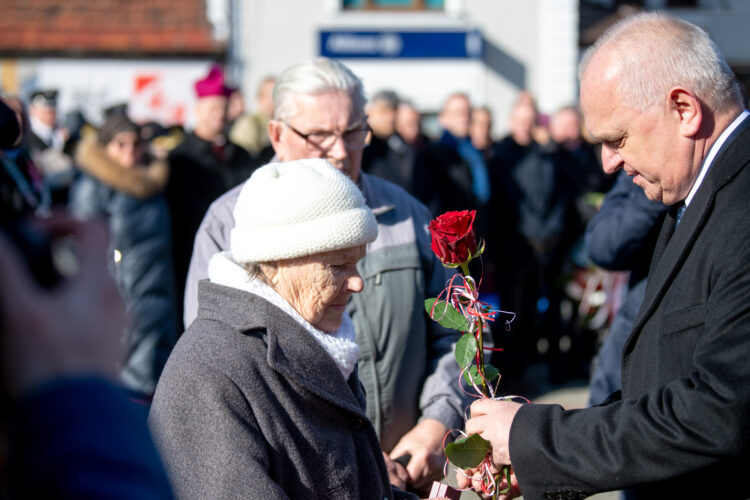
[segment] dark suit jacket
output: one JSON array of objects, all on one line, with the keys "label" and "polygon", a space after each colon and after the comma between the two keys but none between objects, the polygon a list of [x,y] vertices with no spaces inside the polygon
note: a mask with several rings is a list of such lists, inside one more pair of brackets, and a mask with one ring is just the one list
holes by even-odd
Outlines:
[{"label": "dark suit jacket", "polygon": [[525,405],[516,415],[510,434],[510,455],[526,500],[541,498],[579,498],[600,491],[641,486],[638,498],[750,498],[750,366],[750,219],[747,208],[750,195],[750,119],[746,119],[725,143],[672,236],[673,217],[668,215],[656,246],[645,298],[623,351],[621,400],[584,410],[565,411],[556,405]]}]

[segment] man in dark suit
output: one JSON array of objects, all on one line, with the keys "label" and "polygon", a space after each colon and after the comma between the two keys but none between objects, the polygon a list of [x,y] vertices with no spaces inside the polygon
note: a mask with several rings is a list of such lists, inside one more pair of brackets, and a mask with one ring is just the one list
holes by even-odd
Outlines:
[{"label": "man in dark suit", "polygon": [[603,167],[608,173],[624,169],[650,198],[671,206],[657,242],[649,274],[645,298],[623,352],[621,394],[616,393],[600,406],[567,412],[557,405],[519,405],[513,402],[485,400],[474,403],[466,432],[479,433],[491,442],[494,467],[511,463],[524,498],[580,498],[604,490],[635,488],[638,498],[750,498],[750,483],[746,476],[750,466],[750,219],[746,213],[750,181],[750,120],[731,70],[705,32],[695,26],[664,14],[646,13],[626,19],[609,29],[584,57],[581,66],[581,100],[588,130],[602,142]]}]

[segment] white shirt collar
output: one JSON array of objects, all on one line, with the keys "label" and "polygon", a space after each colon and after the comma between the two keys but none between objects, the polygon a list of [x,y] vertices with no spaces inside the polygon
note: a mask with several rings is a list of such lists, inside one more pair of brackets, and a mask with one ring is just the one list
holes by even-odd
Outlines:
[{"label": "white shirt collar", "polygon": [[694,196],[701,184],[713,161],[721,148],[731,134],[750,113],[746,110],[743,110],[738,116],[722,133],[717,140],[711,147],[708,154],[703,162],[698,175],[688,195],[684,200],[685,206],[689,205]]}]

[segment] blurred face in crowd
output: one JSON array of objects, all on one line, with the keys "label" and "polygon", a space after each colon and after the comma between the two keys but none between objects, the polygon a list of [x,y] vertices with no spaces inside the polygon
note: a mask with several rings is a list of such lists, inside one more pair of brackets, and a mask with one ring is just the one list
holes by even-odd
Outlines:
[{"label": "blurred face in crowd", "polygon": [[274,150],[280,161],[289,161],[307,158],[324,158],[357,183],[361,171],[362,151],[369,140],[369,134],[362,109],[354,109],[352,98],[347,91],[336,90],[317,94],[308,94],[296,93],[292,96],[295,106],[295,111],[290,119],[274,119],[269,122],[269,136]]},{"label": "blurred face in crowd", "polygon": [[333,332],[340,328],[346,305],[352,294],[360,292],[363,288],[363,281],[357,269],[357,263],[365,254],[365,245],[277,262],[269,271],[266,266],[262,267],[264,273],[271,282],[275,290],[290,303],[301,316],[318,329],[325,332]]},{"label": "blurred face in crowd", "polygon": [[695,142],[692,138],[698,129],[683,121],[689,102],[683,101],[678,104],[675,100],[685,96],[672,91],[643,112],[627,105],[618,87],[618,74],[621,69],[609,58],[613,55],[602,49],[589,63],[581,83],[581,102],[587,128],[595,139],[602,141],[602,161],[605,172],[612,173],[623,168],[636,184],[642,188],[649,199],[670,205],[685,198],[688,194],[699,169],[703,156],[695,153]]},{"label": "blurred face in crowd", "polygon": [[550,133],[554,141],[559,144],[570,150],[577,148],[582,143],[580,118],[576,110],[569,108],[565,108],[555,114],[550,123]]},{"label": "blurred face in crowd", "polygon": [[231,122],[231,121],[235,120],[245,112],[245,106],[243,96],[239,90],[234,90],[230,95],[228,99],[227,110],[227,120]]},{"label": "blurred face in crowd", "polygon": [[138,161],[141,149],[140,144],[140,139],[137,133],[132,131],[125,131],[116,134],[110,142],[106,146],[106,150],[108,155],[121,166],[129,168],[134,166]]},{"label": "blurred face in crowd", "polygon": [[469,133],[469,127],[471,116],[471,106],[467,97],[463,95],[455,95],[448,98],[439,116],[440,125],[446,130],[456,137],[461,138],[467,137]]},{"label": "blurred face in crowd", "polygon": [[398,108],[396,119],[396,130],[406,143],[413,144],[417,139],[421,131],[421,115],[414,107],[406,103],[401,103]]},{"label": "blurred face in crowd", "polygon": [[387,138],[394,134],[396,130],[396,110],[386,100],[378,100],[371,103],[368,109],[368,123],[376,136],[383,138]]},{"label": "blurred face in crowd", "polygon": [[533,140],[533,132],[537,122],[537,114],[534,106],[526,102],[520,102],[514,109],[511,115],[510,122],[510,131],[512,136],[516,143],[523,146],[530,144]]},{"label": "blurred face in crowd", "polygon": [[227,109],[228,99],[223,96],[208,96],[198,99],[196,106],[196,122],[195,133],[204,140],[213,141],[223,134],[227,119]]},{"label": "blurred face in crowd", "polygon": [[490,112],[486,109],[482,108],[477,108],[471,111],[470,136],[472,144],[478,149],[483,150],[491,145],[491,137],[492,121]]},{"label": "blurred face in crowd", "polygon": [[259,111],[268,117],[273,116],[274,108],[272,94],[276,79],[270,78],[262,82],[258,91],[257,99],[256,103]]},{"label": "blurred face in crowd", "polygon": [[49,106],[31,105],[29,108],[29,112],[30,116],[51,128],[55,128],[57,117],[56,108],[53,106]]}]

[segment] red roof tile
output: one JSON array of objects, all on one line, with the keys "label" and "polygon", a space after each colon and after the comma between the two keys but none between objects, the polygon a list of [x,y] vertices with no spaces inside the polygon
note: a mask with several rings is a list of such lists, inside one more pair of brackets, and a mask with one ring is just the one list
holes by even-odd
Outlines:
[{"label": "red roof tile", "polygon": [[214,55],[223,52],[224,46],[212,37],[212,28],[206,16],[205,0],[3,0],[0,9],[0,54],[16,53],[55,54],[76,53],[93,54]]}]

